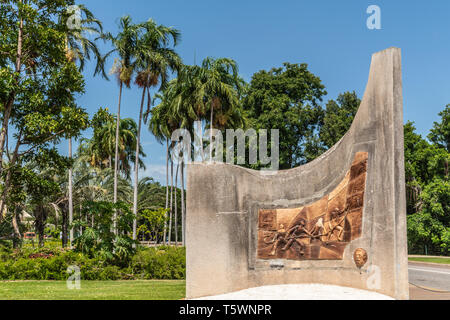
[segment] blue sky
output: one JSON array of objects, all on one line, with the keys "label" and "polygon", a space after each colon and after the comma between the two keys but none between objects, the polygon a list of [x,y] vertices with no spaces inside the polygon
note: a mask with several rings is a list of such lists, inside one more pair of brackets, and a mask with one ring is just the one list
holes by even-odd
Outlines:
[{"label": "blue sky", "polygon": [[[102,21],[106,30],[116,34],[119,17],[129,14],[136,23],[152,18],[158,23],[175,27],[182,32],[182,41],[176,49],[186,64],[193,64],[195,56],[197,62],[208,56],[233,58],[239,65],[241,75],[248,81],[255,72],[281,66],[283,62],[307,63],[311,72],[320,77],[328,92],[324,102],[337,97],[339,93],[355,90],[361,98],[366,85],[372,53],[394,46],[402,48],[405,120],[415,121],[419,134],[426,135],[446,105],[450,103],[449,77],[450,71],[450,0],[415,1],[347,0],[343,1],[325,0],[235,1],[196,0],[188,1],[177,0],[167,1],[139,0],[83,0],[84,4]],[[91,77],[92,65],[85,70],[86,80],[86,93],[78,98],[79,105],[87,109],[91,115],[100,107],[108,107],[112,113],[117,111],[118,88],[116,80],[109,81]],[[142,142],[147,156],[145,162],[148,168],[142,175],[151,176],[164,183],[165,179],[165,148],[157,143],[150,133],[144,129]],[[140,95],[138,88],[124,91],[123,100],[123,117],[138,118]],[[369,15],[365,11],[369,5],[378,5],[381,9],[382,30],[369,30],[365,24]],[[67,150],[67,144],[63,143],[60,150]],[[112,58],[107,67],[112,68]],[[103,51],[110,49],[105,45]]]}]

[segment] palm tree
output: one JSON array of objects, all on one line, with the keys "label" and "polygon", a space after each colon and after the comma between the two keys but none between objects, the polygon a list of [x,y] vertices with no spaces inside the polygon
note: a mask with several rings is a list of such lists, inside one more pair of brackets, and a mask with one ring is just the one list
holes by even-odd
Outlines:
[{"label": "palm tree", "polygon": [[[115,37],[109,34],[104,37],[111,41],[114,47],[114,49],[107,54],[106,57],[115,51],[119,56],[119,60],[116,60],[113,67],[112,72],[116,74],[119,82],[119,97],[116,124],[115,154],[114,171],[114,203],[117,203],[117,192],[119,156],[119,140],[120,118],[123,84],[129,89],[134,69],[134,60],[140,31],[142,26],[133,24],[130,16],[125,16],[120,19],[119,28],[120,26],[120,31]],[[114,217],[114,230],[117,234],[117,228],[116,224],[117,212]]]},{"label": "palm tree", "polygon": [[[116,139],[116,124],[115,117],[111,116],[107,121],[103,122],[101,127],[96,127],[93,138],[87,141],[84,148],[84,154],[89,156],[88,162],[93,166],[101,168],[113,168],[112,157],[115,153]],[[146,169],[142,159],[146,156],[141,145],[137,143],[137,125],[133,119],[129,118],[125,118],[120,120],[119,128],[118,151],[118,169],[126,178],[130,178],[131,168],[131,163],[135,162],[135,150],[139,145],[139,167]]]},{"label": "palm tree", "polygon": [[186,216],[186,212],[184,194],[184,161],[182,161],[181,164],[181,200],[182,220],[182,245],[185,246],[185,236]]},{"label": "palm tree", "polygon": [[138,212],[145,210],[157,210],[161,208],[161,201],[164,197],[164,192],[162,188],[158,182],[155,182],[153,178],[149,177],[145,177],[140,179],[138,185]]},{"label": "palm tree", "polygon": [[[95,16],[83,5],[77,5],[82,17],[83,17],[80,21],[79,28],[74,27],[66,29],[66,37],[65,41],[66,47],[66,58],[70,61],[79,63],[79,67],[80,71],[83,71],[87,60],[91,60],[92,54],[97,65],[96,66],[94,72],[94,76],[101,74],[104,78],[108,79],[108,78],[105,72],[104,65],[105,60],[102,56],[97,46],[96,41],[105,37],[103,33],[103,27],[101,21],[95,18]],[[97,36],[94,40],[89,40],[89,35]],[[67,19],[62,23],[66,24],[68,16],[63,18]]]},{"label": "palm tree", "polygon": [[[172,130],[171,124],[175,123],[170,119],[169,108],[169,104],[165,103],[167,101],[166,94],[163,95],[157,94],[156,97],[162,100],[161,104],[154,108],[151,112],[152,117],[149,122],[149,129],[155,137],[158,142],[162,144],[166,143],[166,194],[165,209],[169,209],[169,168],[170,148],[171,144],[169,142]],[[164,227],[163,241],[166,243],[167,235],[167,218],[166,216]],[[171,217],[172,211],[172,203],[170,203],[170,209],[169,213]],[[172,187],[170,190],[170,194],[172,194]],[[169,223],[171,226],[171,218]],[[172,172],[173,175],[173,169]]]},{"label": "palm tree", "polygon": [[[142,121],[143,117],[143,109],[146,92],[148,93],[148,106],[147,115],[151,104],[150,93],[150,88],[156,86],[160,83],[160,90],[166,87],[168,79],[169,71],[178,71],[181,66],[181,58],[173,50],[168,47],[171,38],[176,47],[180,37],[178,30],[160,25],[159,26],[151,19],[142,25],[145,32],[138,42],[137,49],[138,52],[136,64],[139,71],[136,79],[136,83],[142,90],[142,96],[138,123],[137,142],[137,146],[139,146]],[[139,160],[139,149],[136,147],[134,182],[133,213],[135,217],[133,225],[133,239],[136,240],[136,221],[138,202]]]},{"label": "palm tree", "polygon": [[[168,171],[169,165],[169,140],[170,139],[166,138],[166,196],[165,207],[166,211],[168,209],[169,199],[169,181],[168,183],[169,177],[169,169]],[[164,222],[164,231],[163,240],[165,244],[166,239],[167,221],[167,217]]]},{"label": "palm tree", "polygon": [[[68,199],[69,213],[69,220],[68,222],[70,226],[72,225],[73,219],[73,177],[72,166],[69,167],[68,187],[68,191],[69,195]],[[74,238],[73,228],[71,227],[70,227],[69,234],[69,245],[71,248]],[[72,159],[72,137],[69,137],[69,159]]]},{"label": "palm tree", "polygon": [[175,230],[175,244],[177,247],[178,243],[178,204],[177,199],[178,181],[178,174],[180,166],[178,162],[176,169],[175,180],[175,200],[174,198],[175,212],[174,216],[175,224],[174,228]]},{"label": "palm tree", "polygon": [[226,58],[220,58],[216,59],[208,57],[204,59],[201,66],[184,66],[176,82],[170,91],[172,112],[178,114],[183,120],[183,127],[187,128],[191,124],[188,122],[204,120],[209,121],[210,128],[223,129],[229,127],[241,127],[243,118],[240,112],[239,98],[243,89],[243,80],[239,77],[237,64],[234,60]]},{"label": "palm tree", "polygon": [[[66,47],[66,56],[67,60],[74,63],[78,62],[80,71],[84,69],[86,60],[90,60],[93,53],[96,63],[94,76],[101,73],[104,78],[107,78],[104,68],[104,60],[95,42],[99,38],[103,37],[103,30],[102,23],[83,5],[78,5],[77,7],[82,17],[78,29],[76,25],[72,28],[66,28],[66,35],[65,43]],[[72,166],[69,169],[69,179],[68,183],[69,195],[69,224],[72,224],[73,218],[73,189]],[[69,159],[72,159],[72,136],[69,136]],[[95,35],[99,37],[93,41],[88,39],[87,34]],[[73,230],[71,227],[69,239],[71,245],[73,241]],[[68,17],[64,17],[66,21]]]},{"label": "palm tree", "polygon": [[169,231],[168,240],[168,244],[171,245],[172,237],[172,225],[173,207],[173,168],[173,162],[172,160],[170,161],[171,169],[170,167],[171,173],[170,172],[171,177],[170,196],[170,210],[169,225],[168,227]]},{"label": "palm tree", "polygon": [[[201,66],[184,66],[178,75],[177,79],[170,82],[161,95],[157,97],[162,101],[152,112],[153,118],[150,124],[150,129],[155,135],[170,137],[174,129],[184,128],[193,133],[193,121],[208,121],[211,129],[215,127],[219,129],[243,127],[244,119],[239,102],[243,80],[239,78],[237,65],[233,60],[225,58],[215,59],[206,57]],[[184,193],[182,193],[182,229],[184,231],[185,215]],[[182,183],[182,190],[184,190],[184,163],[182,159],[181,163]],[[209,157],[212,161],[212,147]],[[209,138],[212,143],[212,130]],[[183,242],[185,235],[183,231]]]},{"label": "palm tree", "polygon": [[[202,94],[198,96],[207,104],[205,109],[209,109],[210,117],[209,121],[211,130],[210,135],[210,144],[212,143],[213,135],[212,128],[220,129],[225,127],[233,111],[239,107],[239,99],[240,85],[237,64],[232,59],[224,58],[215,59],[209,57],[202,61],[202,67],[194,69],[194,77],[199,77],[201,85],[199,89]],[[210,148],[210,161],[212,161],[212,148]],[[213,114],[217,110],[217,115]]]}]

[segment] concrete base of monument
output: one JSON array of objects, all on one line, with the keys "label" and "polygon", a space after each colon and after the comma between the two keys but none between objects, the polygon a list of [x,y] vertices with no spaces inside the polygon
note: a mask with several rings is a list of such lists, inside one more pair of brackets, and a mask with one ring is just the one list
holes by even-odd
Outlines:
[{"label": "concrete base of monument", "polygon": [[279,285],[258,287],[221,295],[205,297],[191,300],[395,300],[388,296],[374,292],[346,287],[318,284],[299,284],[297,285]]}]

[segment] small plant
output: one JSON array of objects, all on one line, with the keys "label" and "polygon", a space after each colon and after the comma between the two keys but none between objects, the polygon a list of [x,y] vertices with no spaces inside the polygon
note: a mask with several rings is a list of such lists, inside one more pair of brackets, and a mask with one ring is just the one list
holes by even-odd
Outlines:
[{"label": "small plant", "polygon": [[[74,228],[84,227],[85,229],[82,235],[75,239],[75,245],[76,251],[80,252],[91,258],[100,258],[106,262],[116,264],[122,266],[126,264],[134,253],[133,245],[137,244],[129,235],[132,230],[133,216],[128,204],[121,202],[115,203],[104,201],[91,201],[84,204],[84,212],[94,217],[95,225],[91,228],[85,221],[74,221]],[[117,221],[116,219],[117,234],[113,231],[114,225],[114,215],[117,211]]]},{"label": "small plant", "polygon": [[144,222],[143,224],[139,226],[138,230],[138,234],[142,234],[147,237],[152,241],[158,242],[163,236],[164,224],[167,219],[169,209],[164,209],[162,208],[155,211],[146,209],[141,212],[140,215]]}]

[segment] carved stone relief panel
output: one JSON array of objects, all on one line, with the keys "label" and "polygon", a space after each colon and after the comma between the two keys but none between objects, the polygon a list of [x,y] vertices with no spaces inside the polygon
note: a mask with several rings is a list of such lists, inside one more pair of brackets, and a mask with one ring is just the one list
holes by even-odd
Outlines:
[{"label": "carved stone relief panel", "polygon": [[257,255],[257,259],[319,260],[342,260],[345,247],[352,241],[362,236],[362,230],[363,208],[367,169],[368,153],[364,152],[357,153],[350,169],[341,183],[330,194],[307,206],[293,209],[287,209],[259,210]]}]

